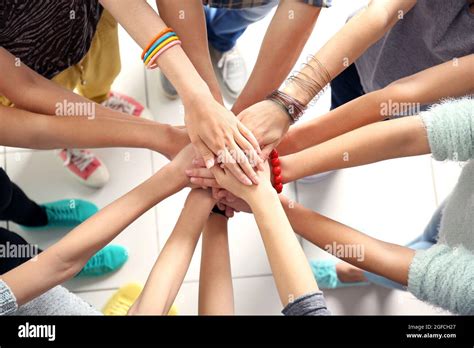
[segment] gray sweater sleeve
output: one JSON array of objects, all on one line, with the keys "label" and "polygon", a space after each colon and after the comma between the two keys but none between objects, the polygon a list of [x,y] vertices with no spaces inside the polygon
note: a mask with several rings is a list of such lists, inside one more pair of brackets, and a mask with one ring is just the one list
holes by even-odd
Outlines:
[{"label": "gray sweater sleeve", "polygon": [[17,304],[16,299],[10,288],[8,286],[4,281],[0,279],[0,316],[2,315],[6,315],[12,313],[16,311],[18,307]]},{"label": "gray sweater sleeve", "polygon": [[285,307],[282,312],[286,316],[321,316],[332,315],[327,308],[324,296],[322,292],[314,292],[302,296],[296,299]]},{"label": "gray sweater sleeve", "polygon": [[450,311],[455,314],[470,315],[474,315],[474,255],[468,250],[461,246],[453,248],[443,244],[438,244],[426,250],[418,250],[410,266],[408,278],[408,290],[421,300]]},{"label": "gray sweater sleeve", "polygon": [[448,159],[456,161],[466,161],[474,158],[474,100],[472,96],[468,96],[463,98],[446,100],[439,104],[433,105],[428,111],[424,112],[420,115],[427,130],[430,147],[433,155],[436,160],[442,161]]}]

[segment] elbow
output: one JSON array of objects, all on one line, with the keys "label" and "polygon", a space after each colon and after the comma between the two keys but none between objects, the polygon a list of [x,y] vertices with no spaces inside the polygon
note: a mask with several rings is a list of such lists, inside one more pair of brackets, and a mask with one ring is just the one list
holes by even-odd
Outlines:
[{"label": "elbow", "polygon": [[366,13],[371,22],[377,30],[381,30],[383,34],[391,28],[397,23],[399,19],[403,18],[404,12],[405,12],[403,8],[401,8],[394,12],[385,2],[371,1],[366,9],[367,13]]}]

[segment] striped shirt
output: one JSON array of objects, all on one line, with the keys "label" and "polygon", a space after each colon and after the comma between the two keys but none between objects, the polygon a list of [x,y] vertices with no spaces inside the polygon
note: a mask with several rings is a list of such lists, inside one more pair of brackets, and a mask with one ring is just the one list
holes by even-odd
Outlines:
[{"label": "striped shirt", "polygon": [[[237,9],[255,7],[262,6],[268,4],[273,0],[203,0],[203,3],[212,7],[224,8],[233,9]],[[332,3],[332,0],[300,0],[309,5],[320,7],[330,7]]]},{"label": "striped shirt", "polygon": [[0,46],[7,50],[23,63],[43,76],[50,79],[67,68],[80,62],[89,50],[95,31],[103,10],[98,0],[0,0]]}]

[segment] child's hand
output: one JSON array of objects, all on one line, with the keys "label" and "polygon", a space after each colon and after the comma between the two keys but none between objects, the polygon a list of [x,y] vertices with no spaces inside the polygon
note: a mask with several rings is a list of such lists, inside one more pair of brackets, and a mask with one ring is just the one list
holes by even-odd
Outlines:
[{"label": "child's hand", "polygon": [[264,166],[264,171],[259,171],[258,174],[260,181],[261,181],[259,185],[248,186],[241,183],[227,170],[225,168],[223,169],[217,166],[211,167],[211,171],[219,185],[230,192],[234,195],[248,202],[252,199],[262,194],[265,194],[274,189],[273,188],[270,182],[270,172],[268,162]]},{"label": "child's hand", "polygon": [[207,185],[195,185],[191,180],[191,186],[189,183],[189,178],[186,174],[188,171],[193,169],[193,162],[196,157],[196,151],[192,144],[188,144],[188,145],[184,147],[170,163],[171,168],[177,173],[175,179],[178,180],[183,181],[183,185],[188,186],[192,188],[207,187]]},{"label": "child's hand", "polygon": [[163,154],[170,160],[174,159],[190,142],[185,126],[169,126],[170,146],[171,149],[169,153]]}]

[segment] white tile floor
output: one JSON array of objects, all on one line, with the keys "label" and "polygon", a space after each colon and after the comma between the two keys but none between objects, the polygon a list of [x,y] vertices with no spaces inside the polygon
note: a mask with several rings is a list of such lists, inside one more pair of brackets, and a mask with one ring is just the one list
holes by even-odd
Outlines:
[{"label": "white tile floor", "polygon": [[[389,161],[370,166],[340,171],[315,184],[287,185],[287,193],[307,206],[364,232],[382,239],[398,243],[405,243],[420,234],[435,207],[449,192],[459,174],[459,167],[435,163],[427,156],[415,158]],[[65,198],[87,198],[102,207],[144,180],[167,163],[164,157],[148,150],[126,149],[105,149],[96,151],[111,171],[111,182],[103,189],[98,191],[85,188],[69,177],[53,151],[34,151],[12,148],[0,148],[0,165],[6,169],[11,178],[35,200],[42,202]],[[69,281],[66,286],[100,309],[118,287],[132,281],[143,282],[176,221],[188,191],[184,191],[166,200],[140,218],[114,241],[129,248],[130,260],[119,272],[101,279]],[[232,220],[230,231],[230,243],[237,314],[278,314],[281,308],[262,243],[252,216],[240,214]],[[157,121],[174,124],[183,124],[183,109],[179,100],[169,102],[160,92],[157,71],[145,72],[138,58],[140,51],[122,29],[120,30],[123,71],[115,82],[114,89],[132,96],[148,106]],[[406,293],[371,287],[326,291],[329,306],[334,314],[419,314],[440,312],[421,303]],[[314,33],[308,43],[301,60],[320,46],[343,24],[347,14],[360,5],[360,1],[353,1],[350,8],[336,5],[328,10],[323,10]],[[195,314],[197,310],[197,299],[200,251],[199,246],[176,302],[181,314]],[[254,65],[260,44],[271,16],[248,28],[238,44],[249,68]],[[22,232],[18,226],[11,224],[12,229],[19,232],[28,240],[44,248],[60,238],[66,231],[34,232]],[[329,108],[329,94],[327,93],[307,114],[306,118],[315,117]],[[306,241],[301,242],[309,258],[329,256]]]}]

